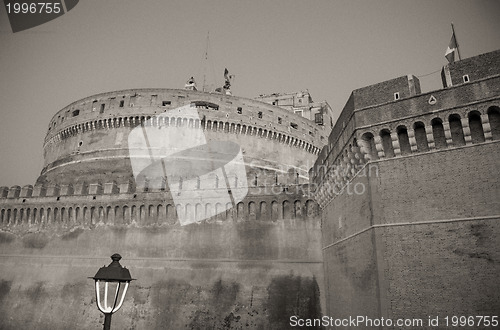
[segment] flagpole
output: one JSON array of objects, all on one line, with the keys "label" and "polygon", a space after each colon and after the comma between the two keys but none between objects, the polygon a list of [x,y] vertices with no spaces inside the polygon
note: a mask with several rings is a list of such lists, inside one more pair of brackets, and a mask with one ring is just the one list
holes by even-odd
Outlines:
[{"label": "flagpole", "polygon": [[452,30],[453,36],[454,36],[457,48],[457,51],[458,55],[460,61],[461,59],[461,54],[460,56],[459,46],[456,34],[455,32],[453,23],[451,23]]}]

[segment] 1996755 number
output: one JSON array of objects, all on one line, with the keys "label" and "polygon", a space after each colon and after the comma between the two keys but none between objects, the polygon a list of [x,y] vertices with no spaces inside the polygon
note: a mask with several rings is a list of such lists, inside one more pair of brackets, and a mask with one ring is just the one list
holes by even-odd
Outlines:
[{"label": "1996755 number", "polygon": [[496,327],[499,325],[498,316],[454,316],[450,317],[446,316],[445,318],[446,326],[461,327],[465,327],[467,326],[472,327],[479,326],[490,327],[488,326]]},{"label": "1996755 number", "polygon": [[10,3],[6,4],[8,14],[12,13],[19,14],[17,13],[29,14],[44,13],[49,14],[53,13],[57,14],[61,12],[61,4],[59,3],[44,2],[36,3],[18,3],[16,2],[12,4]]}]

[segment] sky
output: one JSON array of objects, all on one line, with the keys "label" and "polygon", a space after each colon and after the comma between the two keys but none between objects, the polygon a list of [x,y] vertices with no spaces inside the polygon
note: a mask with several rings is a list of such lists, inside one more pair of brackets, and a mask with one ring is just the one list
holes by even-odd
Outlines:
[{"label": "sky", "polygon": [[[254,1],[217,0],[213,1],[115,0],[80,0],[78,5],[61,17],[28,30],[12,33],[4,6],[0,7],[0,186],[34,184],[43,166],[42,146],[49,122],[55,113],[72,102],[97,93],[132,88],[182,88],[189,77],[194,76],[200,86],[205,75],[207,83],[222,86],[224,67],[235,76],[232,85],[233,95],[251,98],[276,92],[294,92],[308,89],[314,101],[328,101],[336,115],[340,113],[352,90],[408,74],[419,76],[423,92],[441,88],[440,68],[447,63],[444,54],[451,37],[451,23],[453,21],[462,59],[500,49],[500,1],[436,0],[408,1],[404,0]],[[207,42],[209,34],[209,61],[204,60]]]}]

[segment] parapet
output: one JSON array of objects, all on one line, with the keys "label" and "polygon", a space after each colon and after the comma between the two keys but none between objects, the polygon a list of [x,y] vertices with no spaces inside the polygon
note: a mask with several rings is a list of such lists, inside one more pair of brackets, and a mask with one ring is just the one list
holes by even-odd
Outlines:
[{"label": "parapet", "polygon": [[[139,176],[135,182],[131,179],[120,182],[113,181],[109,182],[88,182],[82,181],[72,184],[39,183],[34,185],[28,185],[22,187],[16,185],[9,188],[4,186],[0,187],[0,199],[30,198],[47,197],[80,196],[114,195],[121,194],[127,194],[155,192],[169,192],[168,184],[165,177],[147,178]],[[296,168],[288,168],[288,171],[281,172],[248,167],[246,171],[249,189],[253,188],[274,193],[277,191],[286,191],[289,186],[301,186],[301,194],[305,194],[303,189],[308,190],[306,182],[308,178],[298,172]],[[193,187],[185,186],[183,190],[208,190],[221,189],[222,185],[219,184],[219,179],[215,174],[212,181],[204,182],[204,185],[198,185]],[[162,184],[151,185],[151,182],[162,182]],[[235,182],[240,182],[237,178]]]},{"label": "parapet", "polygon": [[419,79],[413,75],[406,75],[393,79],[378,83],[365,87],[357,89],[352,92],[352,102],[348,102],[347,106],[352,106],[353,110],[360,109],[409,97],[420,94],[421,92]]},{"label": "parapet", "polygon": [[[455,69],[455,76],[459,77],[460,68],[472,69],[476,66],[486,65],[493,69],[484,68],[478,69],[476,79],[444,89],[421,93],[417,79],[412,76],[401,77],[353,91],[331,134],[327,145],[323,147],[313,167],[309,173],[310,181],[319,187],[329,179],[341,188],[361,168],[368,162],[398,157],[410,156],[414,154],[440,151],[449,148],[458,148],[475,144],[495,142],[500,138],[500,51],[478,56],[460,64],[453,64],[448,67]],[[393,88],[405,87],[406,91],[396,96]],[[329,201],[326,195],[320,205]]]},{"label": "parapet", "polygon": [[[65,231],[76,226],[93,228],[97,225],[134,225],[138,227],[148,226],[179,225],[179,215],[193,217],[200,220],[206,219],[210,222],[217,221],[253,221],[308,220],[318,216],[318,204],[312,199],[309,185],[305,184],[249,187],[247,196],[236,204],[228,203],[224,205],[217,198],[202,200],[191,194],[185,199],[174,200],[169,192],[147,190],[130,192],[130,184],[103,183],[78,183],[75,188],[70,185],[60,186],[35,186],[31,198],[21,198],[20,191],[30,192],[29,186],[24,190],[17,186],[11,188],[1,187],[4,198],[0,199],[0,229],[20,233],[37,228],[45,230],[51,228],[57,231]],[[70,196],[61,195],[74,188],[74,193]],[[312,221],[310,225],[315,226],[317,222]],[[91,195],[96,193],[101,195]]]},{"label": "parapet", "polygon": [[495,51],[468,58],[451,63],[444,66],[441,72],[441,76],[444,89],[453,86],[473,82],[481,79],[500,74],[500,50]]}]

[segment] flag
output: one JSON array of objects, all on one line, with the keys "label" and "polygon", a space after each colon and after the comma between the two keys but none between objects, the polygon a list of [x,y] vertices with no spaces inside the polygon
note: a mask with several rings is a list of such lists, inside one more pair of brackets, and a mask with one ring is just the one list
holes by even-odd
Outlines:
[{"label": "flag", "polygon": [[229,79],[228,73],[229,75],[229,73],[227,68],[225,68],[224,75],[225,80],[228,81]]},{"label": "flag", "polygon": [[445,54],[445,56],[447,59],[449,63],[453,63],[455,59],[455,49],[456,51],[458,47],[454,31],[453,31],[451,39]]}]

